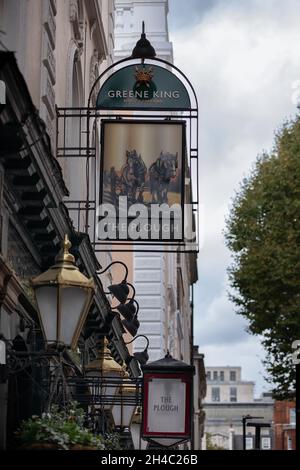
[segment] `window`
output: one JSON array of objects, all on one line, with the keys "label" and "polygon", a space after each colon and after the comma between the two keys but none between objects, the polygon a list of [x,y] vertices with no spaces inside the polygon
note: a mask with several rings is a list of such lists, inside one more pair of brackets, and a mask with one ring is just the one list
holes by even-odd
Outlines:
[{"label": "window", "polygon": [[230,381],[236,381],[236,371],[230,371]]},{"label": "window", "polygon": [[218,380],[218,373],[219,372],[215,371],[213,373],[213,380],[216,381]]},{"label": "window", "polygon": [[220,371],[220,381],[222,381],[223,383],[224,379],[224,371]]},{"label": "window", "polygon": [[237,400],[237,388],[235,387],[230,387],[230,402],[236,402]]},{"label": "window", "polygon": [[210,381],[211,379],[211,373],[209,370],[206,374],[207,380]]},{"label": "window", "polygon": [[212,401],[215,402],[219,402],[220,400],[220,391],[219,387],[212,387]]},{"label": "window", "polygon": [[289,413],[290,421],[289,419],[290,424],[296,424],[296,409],[294,408],[290,408]]}]

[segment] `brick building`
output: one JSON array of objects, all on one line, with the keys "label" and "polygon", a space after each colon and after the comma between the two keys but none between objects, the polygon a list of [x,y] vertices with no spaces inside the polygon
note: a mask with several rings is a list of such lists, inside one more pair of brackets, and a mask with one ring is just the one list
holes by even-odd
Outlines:
[{"label": "brick building", "polygon": [[275,401],[274,406],[274,432],[275,450],[296,450],[296,412],[295,401],[285,401]]}]

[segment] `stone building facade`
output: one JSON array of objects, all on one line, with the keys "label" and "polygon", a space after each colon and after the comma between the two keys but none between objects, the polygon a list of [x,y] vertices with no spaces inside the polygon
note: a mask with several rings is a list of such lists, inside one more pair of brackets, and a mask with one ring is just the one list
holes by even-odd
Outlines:
[{"label": "stone building facade", "polygon": [[[262,429],[261,442],[261,448],[274,445],[273,426],[273,413],[274,403],[269,393],[263,394],[258,400],[254,396],[254,389],[255,383],[252,381],[246,381],[242,379],[242,367],[230,366],[211,367],[207,366],[206,369],[207,391],[203,406],[206,415],[205,422],[205,432],[203,442],[203,448],[215,446],[226,449],[233,450],[242,450],[243,446],[243,428],[242,417],[248,415],[256,417],[255,421],[266,423],[271,426]],[[247,426],[246,432],[248,449],[254,448],[255,428]]]},{"label": "stone building facade", "polygon": [[254,382],[242,380],[241,373],[241,367],[233,367],[228,366],[224,367],[206,367],[207,387],[207,393],[205,401],[206,403],[217,402],[223,403],[230,402],[242,402],[242,403],[254,401]]},{"label": "stone building facade", "polygon": [[[71,199],[84,199],[87,194],[83,168],[85,164],[79,159],[63,159],[59,161],[55,158],[56,147],[60,145],[61,135],[56,141],[56,107],[68,107],[85,106],[94,79],[113,61],[114,35],[114,1],[107,0],[0,0],[0,24],[1,36],[0,59],[0,80],[6,84],[6,104],[0,106],[0,335],[2,360],[4,347],[12,353],[17,351],[25,356],[44,347],[30,279],[49,268],[53,263],[65,234],[69,236],[77,266],[87,277],[93,277],[96,285],[95,297],[79,340],[76,359],[66,351],[64,359],[66,366],[73,373],[82,374],[82,365],[97,356],[98,344],[109,331],[111,344],[116,348],[120,363],[126,362],[129,373],[137,376],[140,372],[136,358],[130,356],[118,327],[118,315],[113,328],[107,326],[106,319],[110,311],[110,305],[104,292],[103,285],[96,273],[112,259],[109,253],[99,255],[94,252],[88,235],[82,231],[82,225],[76,214],[69,210]],[[11,362],[1,365],[0,396],[0,448],[14,448],[14,431],[22,419],[41,412],[43,404],[39,386],[42,379],[41,372],[33,364],[16,371]],[[76,120],[73,125],[64,130],[70,143],[77,134]],[[104,284],[112,279],[111,272],[102,278]]]}]

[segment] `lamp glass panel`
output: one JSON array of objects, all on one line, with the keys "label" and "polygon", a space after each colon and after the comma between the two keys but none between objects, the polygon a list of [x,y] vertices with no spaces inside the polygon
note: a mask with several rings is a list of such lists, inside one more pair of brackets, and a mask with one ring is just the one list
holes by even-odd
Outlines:
[{"label": "lamp glass panel", "polygon": [[[119,386],[117,382],[113,380],[116,378],[120,379],[120,375],[116,372],[105,372],[94,370],[87,370],[87,376],[92,377],[100,377],[100,387],[96,389],[92,386],[90,386],[90,391],[92,395],[97,392],[104,398],[103,402],[95,406],[95,408],[100,408],[106,410],[110,410],[114,404],[116,394],[118,390]],[[106,384],[106,380],[110,381],[112,383]],[[113,385],[112,382],[115,382]],[[104,379],[102,383],[102,379]],[[112,379],[112,381],[109,380]]]},{"label": "lamp glass panel", "polygon": [[120,404],[115,404],[112,409],[112,413],[115,425],[115,426],[128,428],[130,425],[133,413],[134,413],[136,406],[136,405],[129,404],[123,403],[122,405]]},{"label": "lamp glass panel", "polygon": [[120,378],[120,374],[116,372],[108,371],[110,372],[104,372],[101,377],[106,377],[109,382],[110,377],[111,379],[112,377],[112,382],[116,382],[114,383],[108,384],[104,384],[102,387],[102,395],[107,399],[107,403],[104,405],[104,409],[111,409],[112,405],[114,404],[116,393],[118,392],[119,386],[117,385],[117,381],[114,381],[114,378]]},{"label": "lamp glass panel", "polygon": [[88,291],[84,289],[77,287],[66,287],[61,289],[61,308],[60,337],[60,341],[67,345],[71,345],[72,340],[82,313],[84,309],[87,299],[88,295]]},{"label": "lamp glass panel", "polygon": [[51,287],[47,286],[43,286],[36,289],[35,293],[42,323],[46,338],[45,339],[50,342],[52,341],[56,341],[57,329],[57,287],[55,286]]}]

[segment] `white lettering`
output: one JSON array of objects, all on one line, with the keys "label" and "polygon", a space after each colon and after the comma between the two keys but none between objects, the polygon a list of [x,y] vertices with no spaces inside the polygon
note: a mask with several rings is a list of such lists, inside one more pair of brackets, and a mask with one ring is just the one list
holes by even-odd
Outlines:
[{"label": "white lettering", "polygon": [[[138,91],[128,90],[109,90],[107,94],[109,98],[123,98],[123,99],[127,98],[146,99],[150,99],[149,90]],[[152,96],[153,98],[164,99],[168,98],[179,99],[180,95],[179,91],[176,90],[172,91],[173,90],[168,90],[162,91],[153,91]]]}]

